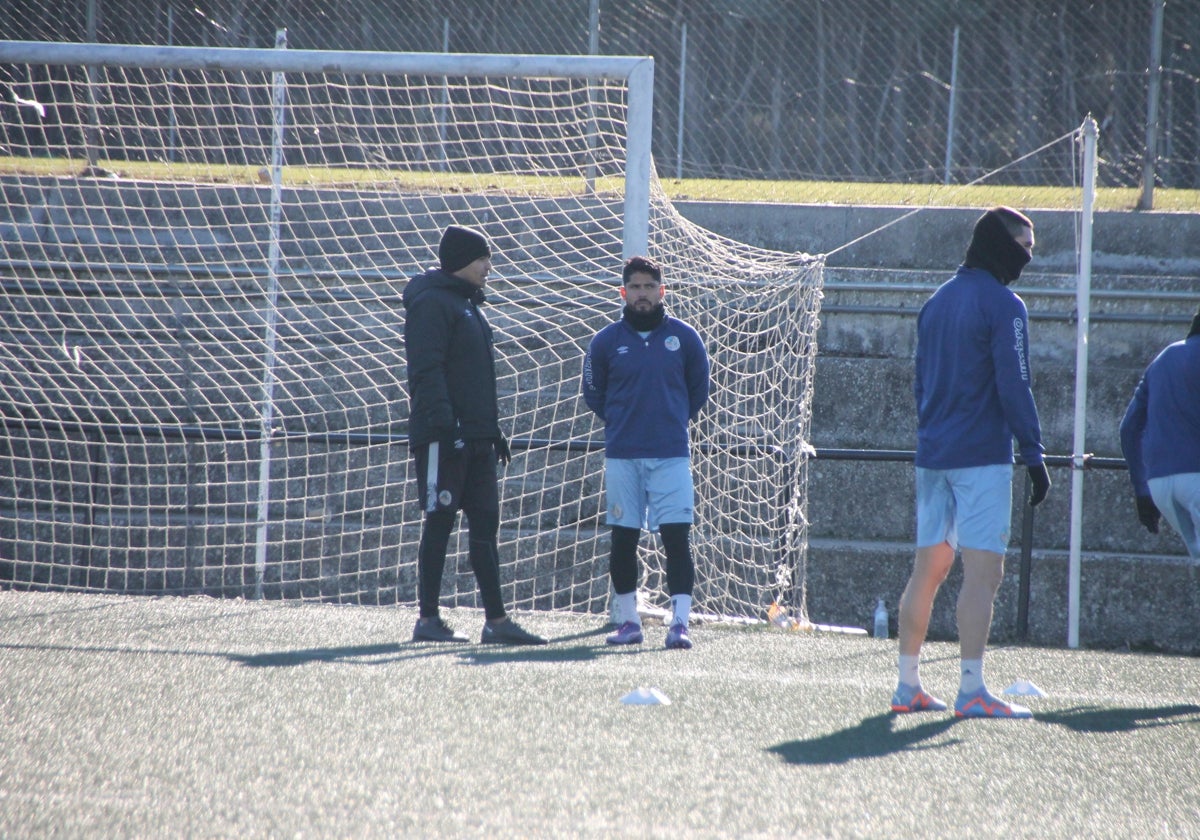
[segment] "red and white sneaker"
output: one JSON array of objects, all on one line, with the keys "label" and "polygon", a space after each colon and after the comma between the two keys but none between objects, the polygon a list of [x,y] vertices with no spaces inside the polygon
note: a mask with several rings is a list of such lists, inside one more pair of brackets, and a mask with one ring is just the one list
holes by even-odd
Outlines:
[{"label": "red and white sneaker", "polygon": [[930,711],[935,712],[946,711],[948,707],[945,702],[927,693],[921,688],[899,682],[891,700],[891,710],[896,713],[908,713]]},{"label": "red and white sneaker", "polygon": [[967,717],[1026,719],[1032,718],[1032,713],[1029,708],[1001,700],[990,694],[985,687],[972,694],[959,693],[955,703],[955,716],[961,718]]}]

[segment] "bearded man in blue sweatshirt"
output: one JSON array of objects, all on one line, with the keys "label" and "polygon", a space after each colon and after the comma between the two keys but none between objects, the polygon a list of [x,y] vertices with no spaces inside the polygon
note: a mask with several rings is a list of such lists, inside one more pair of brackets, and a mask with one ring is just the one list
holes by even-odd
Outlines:
[{"label": "bearded man in blue sweatshirt", "polygon": [[1167,346],[1148,366],[1137,386],[1120,426],[1121,445],[1135,493],[1136,510],[1140,522],[1152,533],[1157,533],[1160,516],[1166,519],[1181,536],[1192,559],[1200,563],[1200,311],[1196,312],[1186,339]]},{"label": "bearded man in blue sweatshirt", "polygon": [[608,523],[611,527],[610,576],[616,600],[614,612],[621,618],[617,631],[605,640],[612,645],[641,644],[644,638],[635,598],[638,579],[637,551],[643,527],[660,533],[666,557],[666,573],[672,616],[665,642],[667,649],[691,649],[688,627],[694,581],[694,563],[690,546],[690,530],[694,517],[694,488],[690,465],[689,422],[695,419],[708,400],[710,364],[703,342],[693,328],[664,312],[665,289],[660,265],[644,257],[632,257],[623,267],[620,293],[625,302],[622,318],[600,330],[590,343],[584,362],[582,389],[587,405],[605,425],[605,486]]},{"label": "bearded man in blue sweatshirt", "polygon": [[913,570],[899,604],[899,679],[890,707],[897,713],[947,710],[946,704],[923,690],[919,675],[919,654],[927,633],[934,599],[960,550],[964,575],[956,609],[961,661],[961,680],[954,713],[959,717],[1032,717],[1027,708],[995,698],[983,684],[982,661],[1010,534],[1014,437],[1032,482],[1031,506],[1042,502],[1050,486],[1036,407],[1031,388],[1027,310],[1022,300],[1008,288],[1031,258],[1034,239],[1031,219],[1011,208],[995,207],[978,219],[963,265],[927,301],[919,314],[914,389],[918,419],[916,456],[917,548]]}]

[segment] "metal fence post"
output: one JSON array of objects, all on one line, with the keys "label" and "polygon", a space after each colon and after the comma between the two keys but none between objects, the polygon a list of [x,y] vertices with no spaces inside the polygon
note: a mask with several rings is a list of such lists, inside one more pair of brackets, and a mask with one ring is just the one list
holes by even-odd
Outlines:
[{"label": "metal fence post", "polygon": [[[1025,503],[1023,509],[1021,536],[1021,550],[1019,570],[1017,615],[1017,639],[1024,643],[1028,637],[1028,617],[1031,583],[1031,561],[1033,537],[1034,509],[1032,505]],[[1032,482],[1027,473],[1025,480],[1022,500],[1027,500],[1032,490]]]}]

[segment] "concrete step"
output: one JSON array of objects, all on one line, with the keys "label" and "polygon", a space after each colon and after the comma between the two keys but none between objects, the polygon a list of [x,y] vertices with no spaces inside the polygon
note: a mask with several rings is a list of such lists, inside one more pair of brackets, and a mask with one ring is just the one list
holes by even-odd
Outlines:
[{"label": "concrete step", "polygon": [[[819,457],[809,463],[809,534],[812,539],[842,539],[896,542],[912,546],[915,535],[914,465],[906,461],[829,460]],[[1184,557],[1185,549],[1180,538],[1164,526],[1156,536],[1149,533],[1137,522],[1128,472],[1118,469],[1092,469],[1083,471],[1080,545],[1083,551],[1158,555],[1175,560]],[[1072,471],[1066,466],[1049,468],[1053,485],[1047,499],[1032,511],[1033,544],[1041,550],[1070,550]],[[1027,508],[1026,472],[1020,466],[1014,468],[1012,529],[1010,546],[1019,547]]]},{"label": "concrete step", "polygon": [[[1200,653],[1200,634],[1195,621],[1179,617],[1200,615],[1200,575],[1196,566],[1184,559],[1121,553],[1090,553],[1081,558],[1079,644],[1084,647]],[[807,576],[807,605],[812,622],[869,629],[877,597],[883,597],[890,611],[892,637],[896,636],[897,604],[911,570],[913,555],[911,544],[833,539],[810,540]],[[1019,636],[1020,552],[1008,552],[1004,579],[996,600],[990,643],[1024,642],[1062,648],[1068,641],[1068,553],[1037,548],[1031,555],[1026,638]],[[935,602],[928,638],[933,640],[956,641],[955,601],[961,580],[961,563],[956,563]]]}]

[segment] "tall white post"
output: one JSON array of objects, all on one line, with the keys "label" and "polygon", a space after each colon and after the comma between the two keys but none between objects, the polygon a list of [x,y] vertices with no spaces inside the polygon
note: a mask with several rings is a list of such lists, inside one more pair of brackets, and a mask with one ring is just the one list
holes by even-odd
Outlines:
[{"label": "tall white post", "polygon": [[1082,125],[1083,147],[1083,186],[1078,285],[1076,295],[1077,341],[1075,377],[1074,433],[1072,464],[1070,540],[1068,593],[1068,648],[1078,648],[1079,640],[1083,474],[1086,462],[1085,444],[1088,362],[1088,337],[1090,317],[1090,295],[1094,208],[1096,184],[1098,125],[1089,114]]},{"label": "tall white post", "polygon": [[944,165],[944,185],[951,184],[957,104],[956,104],[958,87],[957,83],[960,33],[960,26],[955,26],[953,34],[952,51],[952,59],[950,83],[946,143]]},{"label": "tall white post", "polygon": [[1157,143],[1159,132],[1159,102],[1162,83],[1162,43],[1165,0],[1154,0],[1153,5],[1148,83],[1147,88],[1147,111],[1145,131],[1145,146],[1142,171],[1142,180],[1138,203],[1138,210],[1153,210],[1153,197],[1155,184],[1157,157]]},{"label": "tall white post", "polygon": [[[269,523],[271,440],[273,427],[277,329],[278,270],[281,259],[280,233],[281,219],[281,195],[286,87],[285,74],[279,71],[272,73],[272,108],[273,122],[268,267],[268,285],[266,323],[264,340],[265,350],[261,414],[259,488],[255,560],[255,599],[262,599],[266,564]],[[286,29],[279,29],[276,36],[276,49],[286,49]]]},{"label": "tall white post", "polygon": [[684,144],[686,89],[687,52],[687,22],[683,20],[681,30],[681,49],[678,94],[677,139],[676,170],[676,179],[682,179],[682,167]]},{"label": "tall white post", "polygon": [[652,58],[644,58],[637,63],[628,76],[627,151],[625,187],[623,254],[625,259],[647,253],[649,229],[649,201],[652,166],[651,148],[652,136],[654,63]]},{"label": "tall white post", "polygon": [[[588,151],[589,157],[585,175],[585,182],[587,195],[595,195],[596,191],[597,168],[595,162],[597,139],[596,132],[592,131],[587,134]],[[588,55],[594,55],[599,53],[599,0],[590,0],[589,11],[588,40]],[[588,96],[588,117],[590,125],[595,126],[595,85],[594,80],[588,80],[587,92]]]},{"label": "tall white post", "polygon": [[[449,166],[446,144],[447,137],[446,130],[446,125],[448,118],[450,96],[448,78],[444,75],[441,80],[440,105],[436,110],[435,119],[439,143],[439,158],[437,164],[437,168],[442,171],[448,170]],[[442,53],[449,54],[450,24],[449,18],[445,17],[443,21],[442,44]]]}]

